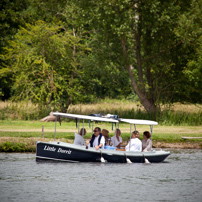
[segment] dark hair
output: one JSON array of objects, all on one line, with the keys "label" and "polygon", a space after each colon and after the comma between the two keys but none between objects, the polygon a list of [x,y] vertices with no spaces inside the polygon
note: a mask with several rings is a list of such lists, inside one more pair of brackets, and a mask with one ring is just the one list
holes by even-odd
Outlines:
[{"label": "dark hair", "polygon": [[121,132],[120,129],[116,129],[115,134],[117,134],[118,130],[121,136]]},{"label": "dark hair", "polygon": [[151,136],[150,132],[149,131],[145,131],[144,133],[143,131],[143,135],[144,135],[148,138],[152,137]]},{"label": "dark hair", "polygon": [[79,133],[81,136],[86,134],[86,129],[84,128],[82,128]]},{"label": "dark hair", "polygon": [[134,131],[131,133],[135,135],[135,137],[139,138],[139,136],[140,136],[138,131]]},{"label": "dark hair", "polygon": [[101,129],[98,127],[94,128],[97,129],[101,134]]}]

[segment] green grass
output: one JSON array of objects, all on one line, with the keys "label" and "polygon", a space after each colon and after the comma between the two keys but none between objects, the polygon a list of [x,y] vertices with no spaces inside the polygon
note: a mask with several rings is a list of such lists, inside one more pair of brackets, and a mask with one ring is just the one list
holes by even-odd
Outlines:
[{"label": "green grass", "polygon": [[[152,139],[157,141],[161,141],[169,143],[180,142],[184,142],[185,140],[181,138],[183,137],[181,136],[198,137],[200,136],[196,135],[184,133],[178,134],[155,134],[155,132],[152,136]],[[4,132],[0,131],[0,137],[14,137],[29,138],[36,137],[40,138],[42,137],[41,133],[37,132]],[[74,133],[72,132],[57,132],[56,135],[56,139],[68,139],[73,140],[74,138]],[[44,134],[44,138],[53,139],[55,135],[55,133],[53,132],[47,132],[45,133]],[[121,136],[125,142],[126,141],[130,138],[130,133],[122,133]],[[202,139],[192,139],[188,141],[197,142],[198,142],[202,141]],[[91,137],[91,133],[89,133],[83,138],[88,139]],[[111,137],[115,134],[113,133],[109,133],[109,136]],[[142,136],[140,137],[141,141],[143,139]],[[201,134],[200,138],[202,136]]]},{"label": "green grass", "polygon": [[[9,152],[35,152],[36,148],[36,140],[49,141],[53,141],[55,134],[55,122],[26,121],[22,121],[0,120],[0,151]],[[189,143],[193,144],[198,143],[202,148],[202,139],[192,139],[186,140],[182,139],[183,136],[196,137],[202,137],[202,126],[167,126],[157,125],[159,126],[154,126],[152,139],[154,143],[158,142],[171,143]],[[57,122],[56,136],[56,140],[67,142],[73,142],[74,138],[74,133],[77,131],[75,122],[66,122],[62,121],[61,126]],[[121,135],[124,142],[129,140],[130,136],[130,125],[125,123],[120,123],[119,127],[122,133]],[[115,125],[112,132],[112,126],[110,123],[106,123],[105,122],[94,124],[93,128],[97,126],[103,129],[109,130],[110,137],[114,135]],[[138,125],[137,124],[136,128],[140,133],[140,139],[142,139],[142,135],[145,130],[150,130],[150,126]],[[89,123],[85,121],[84,126],[87,131],[87,135],[83,138],[90,139],[92,132],[92,128],[89,128]],[[42,124],[44,127],[44,138],[42,138]],[[83,123],[81,123],[80,128],[82,127]],[[134,127],[132,127],[132,131],[134,131]]]}]

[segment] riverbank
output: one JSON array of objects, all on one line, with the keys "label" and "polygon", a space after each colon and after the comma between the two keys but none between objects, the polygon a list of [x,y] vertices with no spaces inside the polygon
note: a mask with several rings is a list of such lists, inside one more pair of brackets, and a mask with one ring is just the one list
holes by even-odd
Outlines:
[{"label": "riverbank", "polygon": [[[36,152],[36,141],[43,141],[48,142],[54,140],[55,132],[55,123],[51,122],[29,121],[12,121],[0,120],[0,152]],[[174,126],[158,125],[153,128],[152,140],[154,148],[171,148],[194,149],[202,149],[202,126]],[[74,137],[74,132],[77,131],[75,122],[67,122],[57,123],[57,130],[56,141],[61,141],[66,142],[73,143]],[[129,124],[121,123],[120,122],[119,127],[121,130],[121,136],[125,144],[130,138],[130,129]],[[114,134],[114,128],[112,131],[112,125],[109,123],[100,122],[95,124],[102,129],[107,129],[111,138]],[[89,123],[85,121],[84,126],[86,129],[87,133],[84,137],[87,145],[92,133],[92,127],[89,127]],[[140,139],[142,140],[142,135],[145,130],[150,130],[150,126],[137,125],[137,129],[140,134]],[[193,139],[184,139],[181,137],[190,137]]]},{"label": "riverbank", "polygon": [[[47,142],[52,141],[55,139],[49,138],[44,138],[32,137],[28,138],[16,137],[0,137],[0,152],[36,152],[36,141],[43,141]],[[202,149],[202,145],[201,141],[197,142],[190,142],[189,140],[185,140],[182,142],[173,143],[169,143],[161,141],[158,141],[154,140],[153,143],[153,148],[169,148],[188,149]],[[61,141],[71,143],[73,143],[73,140],[69,139],[62,138],[60,139],[55,140],[57,141]],[[89,141],[89,139],[85,139],[86,143],[90,142]]]}]

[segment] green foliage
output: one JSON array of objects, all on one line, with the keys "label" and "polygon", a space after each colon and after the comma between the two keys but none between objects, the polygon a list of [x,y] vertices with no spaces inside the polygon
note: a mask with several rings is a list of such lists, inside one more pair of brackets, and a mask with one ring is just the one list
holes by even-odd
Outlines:
[{"label": "green foliage", "polygon": [[109,97],[113,99],[122,99],[126,97],[131,91],[130,82],[127,71],[123,68],[119,68],[119,63],[118,65],[115,56],[111,53],[112,51],[110,48],[106,49],[102,47],[100,47],[104,44],[100,44],[99,48],[97,48],[93,49],[93,53],[89,54],[82,60],[82,64],[85,68],[84,67],[84,72],[86,80],[89,80],[88,93],[94,95],[94,97],[100,98],[102,99],[106,97]]},{"label": "green foliage", "polygon": [[185,50],[189,50],[190,52],[187,57],[187,65],[185,66],[184,67],[182,72],[185,77],[184,80],[181,90],[181,91],[184,96],[184,98],[188,100],[189,102],[200,103],[202,102],[202,87],[201,89],[202,81],[201,82],[202,74],[202,56],[201,58],[202,52],[202,1],[200,0],[196,1],[195,0],[191,1],[190,6],[187,10],[188,11],[184,13],[179,16],[179,23],[177,27],[175,28],[175,32],[177,36],[180,40],[183,40],[183,43]]},{"label": "green foliage", "polygon": [[[201,57],[202,51],[202,0],[185,1],[181,0],[167,1],[158,0],[133,2],[129,0],[119,1],[114,0],[110,1],[99,0],[95,1],[83,0],[53,0],[49,1],[39,0],[26,0],[13,1],[3,0],[0,4],[2,9],[0,13],[1,30],[0,53],[0,99],[7,99],[11,97],[15,100],[30,100],[38,106],[35,114],[27,113],[19,115],[25,119],[30,119],[45,115],[51,110],[67,111],[69,104],[96,102],[98,98],[110,98],[135,100],[143,103],[145,99],[157,109],[161,104],[187,101],[195,103],[202,102],[201,82],[202,70],[202,61]],[[136,112],[136,116],[144,118],[152,116]],[[133,110],[127,112],[122,116],[132,116]],[[7,118],[6,111],[2,111],[2,117]],[[125,42],[125,53],[122,47]]]},{"label": "green foliage", "polygon": [[35,150],[35,147],[27,147],[25,143],[18,143],[12,142],[6,141],[8,142],[1,143],[0,146],[0,152],[35,152],[36,148]]},{"label": "green foliage", "polygon": [[[131,1],[105,1],[99,0],[94,2],[85,1],[79,2],[76,6],[83,8],[87,16],[91,16],[92,19],[89,24],[90,28],[95,32],[94,39],[90,44],[93,49],[91,59],[96,62],[96,66],[100,67],[96,72],[100,72],[101,65],[105,73],[109,66],[123,73],[129,65],[132,69],[137,86],[136,88],[133,80],[131,90],[123,90],[129,94],[133,91],[138,94],[142,103],[143,101],[142,97],[149,100],[150,104],[158,106],[162,103],[187,100],[185,95],[189,90],[183,87],[187,77],[183,74],[184,68],[187,64],[187,60],[191,53],[190,49],[187,50],[183,47],[181,38],[179,38],[175,31],[182,16],[187,13],[192,2],[184,1],[162,1],[158,0],[152,1],[131,3]],[[92,81],[99,87],[100,78],[96,78]],[[123,54],[123,38],[125,41],[125,46],[126,50]],[[99,49],[95,42],[99,41]],[[126,81],[126,86],[130,80]],[[101,94],[105,96],[105,91]],[[120,94],[119,90],[115,93]],[[96,93],[100,88],[96,89]],[[139,53],[137,52],[139,47]],[[122,79],[121,77],[116,77]]]},{"label": "green foliage", "polygon": [[[83,53],[83,51],[87,50],[85,46],[80,43],[80,39],[71,35],[70,32],[62,30],[62,27],[57,25],[50,25],[39,20],[35,25],[26,24],[26,28],[21,28],[13,41],[10,41],[10,46],[6,49],[7,53],[6,58],[10,63],[5,69],[1,69],[0,73],[5,72],[12,72],[14,76],[14,80],[13,91],[15,100],[29,100],[42,106],[50,105],[62,111],[68,108],[68,100],[73,103],[78,100],[83,96],[83,88],[81,84],[82,73],[79,67],[78,59]],[[74,52],[74,47],[76,47],[76,52]]]},{"label": "green foliage", "polygon": [[[4,51],[4,47],[8,47],[8,41],[12,39],[13,39],[14,35],[17,33],[20,26],[24,26],[26,22],[29,22],[32,18],[32,21],[35,21],[33,17],[33,10],[35,10],[31,7],[32,3],[32,0],[11,0],[13,1],[7,0],[1,0],[0,5],[1,10],[0,13],[0,31],[1,35],[0,42],[0,69],[4,68],[3,67],[3,64],[7,62],[4,59],[1,55],[2,55]],[[11,97],[11,90],[13,83],[11,77],[12,79],[12,74],[8,72],[7,74],[0,73],[0,91],[3,93],[0,93],[0,99],[4,99],[3,100],[7,99]]]}]

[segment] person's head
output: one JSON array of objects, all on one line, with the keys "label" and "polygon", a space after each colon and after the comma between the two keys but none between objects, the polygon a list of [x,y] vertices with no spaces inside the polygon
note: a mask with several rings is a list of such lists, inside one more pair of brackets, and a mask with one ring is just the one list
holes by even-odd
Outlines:
[{"label": "person's head", "polygon": [[102,129],[101,134],[102,132],[102,134],[105,138],[105,140],[109,138],[109,131],[105,129]]},{"label": "person's head", "polygon": [[122,134],[121,133],[120,129],[116,129],[116,133],[115,131],[116,137],[118,137]]},{"label": "person's head", "polygon": [[150,132],[149,131],[145,131],[144,133],[143,131],[143,138],[149,139],[151,136]]},{"label": "person's head", "polygon": [[86,129],[84,128],[82,128],[79,133],[81,136],[87,135],[86,134]]},{"label": "person's head", "polygon": [[139,138],[140,136],[138,131],[133,131],[132,136],[132,138]]},{"label": "person's head", "polygon": [[94,130],[94,134],[97,138],[98,134],[99,136],[101,132],[101,129],[98,127],[97,126]]}]

